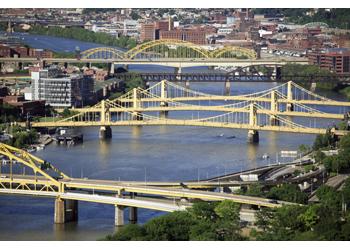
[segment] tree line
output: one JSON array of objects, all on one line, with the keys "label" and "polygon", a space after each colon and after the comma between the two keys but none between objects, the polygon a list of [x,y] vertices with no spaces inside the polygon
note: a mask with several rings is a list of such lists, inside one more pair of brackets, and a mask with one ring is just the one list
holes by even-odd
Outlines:
[{"label": "tree line", "polygon": [[137,45],[136,40],[127,36],[121,36],[118,38],[109,34],[100,32],[95,32],[87,30],[83,28],[71,27],[72,28],[50,27],[46,27],[39,25],[34,25],[28,32],[32,34],[44,35],[60,37],[79,40],[81,41],[88,42],[103,44],[107,46],[119,47],[124,48],[131,49]]}]

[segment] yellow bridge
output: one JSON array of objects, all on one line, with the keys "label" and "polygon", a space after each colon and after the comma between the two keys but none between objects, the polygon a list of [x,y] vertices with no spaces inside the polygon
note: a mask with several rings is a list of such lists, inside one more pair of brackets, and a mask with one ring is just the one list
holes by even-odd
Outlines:
[{"label": "yellow bridge", "polygon": [[[77,114],[67,118],[48,121],[33,122],[31,127],[77,127],[96,126],[100,127],[100,137],[105,138],[111,136],[111,126],[157,126],[161,125],[182,126],[194,126],[224,128],[241,129],[248,130],[248,137],[250,142],[257,142],[259,138],[258,131],[268,131],[317,134],[325,134],[329,128],[308,127],[294,122],[290,118],[296,116],[301,117],[335,119],[344,119],[344,113],[326,113],[310,106],[327,106],[350,107],[350,102],[335,101],[318,95],[303,88],[293,82],[289,82],[264,91],[245,95],[225,96],[211,95],[191,90],[185,87],[164,80],[147,89],[136,88],[120,97],[113,100],[104,100],[89,108],[73,109]],[[219,115],[204,118],[192,117],[185,119],[173,119],[168,117],[168,111],[206,111],[219,112]],[[338,137],[348,132],[333,129],[332,132]],[[222,102],[232,102],[223,106]],[[220,103],[215,105],[215,101]],[[193,104],[195,102],[200,104]]]},{"label": "yellow bridge", "polygon": [[[143,208],[168,212],[187,209],[185,208],[191,205],[191,200],[196,199],[208,201],[214,201],[231,200],[238,203],[267,207],[279,207],[285,204],[291,204],[291,203],[254,197],[209,191],[204,191],[180,188],[182,183],[158,183],[126,182],[103,180],[78,179],[70,177],[51,164],[23,150],[0,143],[0,194],[15,195],[26,195],[44,197],[51,197],[55,199],[55,212],[54,219],[55,223],[63,223],[77,219],[77,209],[78,201],[84,201],[115,205],[115,225],[123,225],[124,221],[124,215],[123,210],[129,206],[129,220],[137,220],[137,208]],[[222,185],[229,187],[236,184],[232,183],[187,182],[188,187],[199,189],[212,189]]]}]

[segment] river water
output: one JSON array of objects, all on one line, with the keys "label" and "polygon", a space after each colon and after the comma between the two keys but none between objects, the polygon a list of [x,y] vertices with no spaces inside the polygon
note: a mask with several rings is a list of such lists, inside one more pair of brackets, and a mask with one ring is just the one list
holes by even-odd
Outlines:
[{"label": "river water", "polygon": [[[258,167],[267,163],[276,161],[275,154],[281,150],[296,150],[301,143],[311,145],[314,139],[314,135],[267,132],[260,132],[260,141],[258,145],[247,144],[247,131],[239,130],[212,128],[182,127],[160,127],[114,127],[112,141],[99,141],[97,128],[85,128],[80,130],[84,133],[84,144],[69,147],[52,144],[34,154],[54,164],[69,176],[119,180],[158,181],[175,181],[194,180],[246,169]],[[54,201],[50,199],[16,196],[0,196],[0,240],[94,240],[114,231],[114,206],[79,202],[79,219],[77,223],[69,223],[65,225],[53,225]],[[263,90],[276,86],[276,83],[236,83],[232,85],[231,94],[243,94]],[[221,94],[223,87],[223,83],[192,83],[190,88],[213,94]],[[139,222],[143,223],[149,219],[163,213],[149,210],[139,209]],[[317,120],[319,125],[326,126],[334,122],[329,120]],[[269,160],[264,160],[260,157],[266,153],[271,156]],[[169,113],[170,117],[176,117],[181,114]],[[298,119],[299,122],[309,123],[304,119]],[[331,96],[337,99],[342,98],[338,96]],[[324,111],[331,110],[327,106]],[[288,160],[279,158],[279,161]]]},{"label": "river water", "polygon": [[[70,147],[53,144],[34,154],[50,162],[67,174],[73,177],[85,177],[99,179],[150,181],[178,181],[195,180],[256,167],[276,161],[276,153],[282,150],[296,150],[300,144],[312,145],[315,135],[266,132],[260,132],[260,142],[256,145],[247,143],[247,131],[228,129],[192,127],[155,126],[157,127],[113,127],[113,138],[109,141],[99,141],[98,136],[98,128],[84,128],[80,131],[84,133],[84,143]],[[57,225],[53,224],[54,203],[52,199],[29,197],[0,195],[0,240],[95,240],[114,232],[114,206],[107,205],[79,202],[79,217],[78,222]],[[274,87],[277,83],[231,83],[231,95],[235,95],[256,92]],[[192,89],[211,94],[223,94],[223,83],[191,83]],[[164,213],[139,208],[139,223],[143,223],[150,219]],[[168,68],[150,67],[146,68],[135,66],[131,70],[160,71],[172,70]],[[331,112],[343,112],[347,110],[338,108],[322,107],[322,111]],[[318,126],[327,126],[333,124],[333,120],[321,120],[317,119]],[[345,98],[325,91],[324,95],[339,100]],[[177,117],[190,114],[185,112],[169,113],[169,117]],[[308,125],[312,121],[304,118],[299,118],[294,121]],[[270,159],[264,161],[261,156],[266,153],[270,155]],[[70,47],[80,46],[75,43],[68,43]],[[209,116],[209,113],[202,113],[203,116]],[[278,161],[291,160],[278,158]],[[68,49],[62,47],[63,51]]]}]

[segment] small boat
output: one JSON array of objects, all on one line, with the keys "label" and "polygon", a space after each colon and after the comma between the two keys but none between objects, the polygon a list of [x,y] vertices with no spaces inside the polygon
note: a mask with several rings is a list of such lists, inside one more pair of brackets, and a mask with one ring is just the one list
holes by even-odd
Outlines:
[{"label": "small boat", "polygon": [[265,153],[262,157],[264,159],[268,159],[270,156],[269,155]]},{"label": "small boat", "polygon": [[218,137],[223,137],[224,136],[223,132],[222,134],[219,134]]},{"label": "small boat", "polygon": [[36,149],[37,151],[45,149],[44,148],[44,146],[42,145],[38,145],[40,146],[36,146]]},{"label": "small boat", "polygon": [[31,153],[36,151],[36,149],[34,148],[30,148],[26,150],[28,153]]}]

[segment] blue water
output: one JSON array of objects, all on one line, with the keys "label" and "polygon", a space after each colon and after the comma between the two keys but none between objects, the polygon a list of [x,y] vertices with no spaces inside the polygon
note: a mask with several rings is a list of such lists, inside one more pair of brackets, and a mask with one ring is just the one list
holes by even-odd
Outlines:
[{"label": "blue water", "polygon": [[[93,48],[100,47],[110,47],[105,45],[101,44],[86,42],[81,41],[72,39],[69,39],[51,36],[41,35],[36,35],[25,33],[13,33],[13,36],[19,37],[23,43],[33,48],[44,49],[51,50],[55,52],[75,52],[77,46],[82,51]],[[114,47],[120,50],[126,50],[122,48]],[[0,36],[4,34],[4,32],[0,32]]]}]

